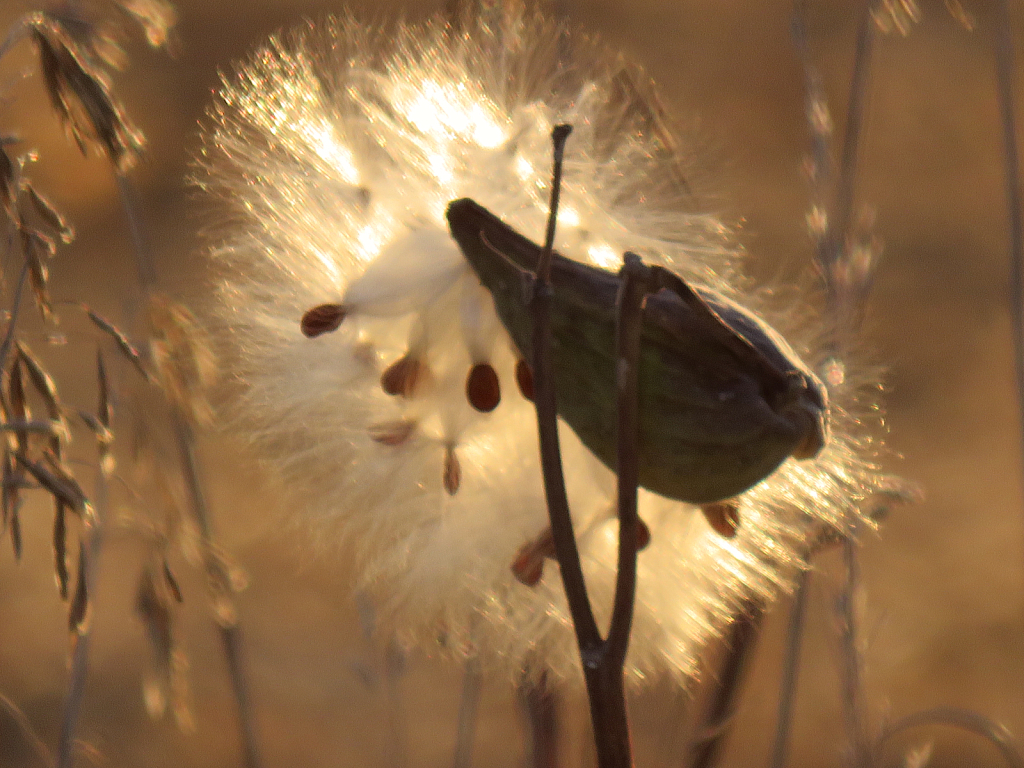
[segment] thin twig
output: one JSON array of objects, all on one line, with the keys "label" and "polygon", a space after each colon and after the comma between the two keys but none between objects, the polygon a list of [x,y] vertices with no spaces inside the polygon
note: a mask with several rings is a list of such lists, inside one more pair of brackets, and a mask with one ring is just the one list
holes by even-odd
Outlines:
[{"label": "thin twig", "polygon": [[[215,557],[211,544],[213,540],[211,524],[195,448],[195,437],[190,422],[177,408],[173,408],[171,417],[195,520],[199,526],[205,567],[208,573],[218,573],[224,565]],[[248,768],[259,768],[261,764],[255,726],[255,720],[250,690],[242,658],[240,630],[237,623],[217,621],[239,716],[244,764]]]},{"label": "thin twig", "polygon": [[157,275],[153,257],[142,229],[139,196],[137,189],[125,173],[116,171],[115,177],[129,230],[139,283],[144,297],[148,297],[157,287]]},{"label": "thin twig", "polygon": [[852,754],[852,765],[856,768],[866,768],[870,762],[862,715],[863,694],[861,678],[861,659],[858,644],[858,628],[856,610],[856,598],[859,586],[859,565],[855,541],[851,532],[843,539],[843,555],[845,570],[845,583],[840,601],[842,616],[841,634],[842,652],[844,661],[843,688],[844,715],[847,726],[847,734]]},{"label": "thin twig", "polygon": [[549,277],[559,195],[564,144],[571,130],[570,126],[557,126],[553,133],[554,151],[554,167],[548,225],[544,248],[538,263],[531,301],[531,312],[534,324],[532,337],[533,375],[543,477],[554,545],[567,598],[581,652],[585,653],[600,646],[601,638],[588,597],[567,499],[557,429],[557,406],[551,355],[550,307],[554,292]]},{"label": "thin twig", "polygon": [[[866,0],[861,11],[846,117],[846,126],[839,169],[827,219],[827,227],[818,256],[820,269],[825,283],[827,310],[833,325],[830,345],[835,355],[841,347],[841,335],[853,329],[843,327],[847,297],[841,295],[834,279],[835,267],[844,257],[848,243],[852,213],[858,151],[865,116],[868,79],[875,33],[875,24],[872,13],[874,0]],[[845,577],[841,606],[841,638],[844,662],[843,673],[843,691],[844,713],[853,766],[863,768],[868,765],[869,757],[861,711],[863,697],[856,611],[856,596],[859,585],[859,570],[854,536],[857,522],[853,509],[847,512],[843,545]]]},{"label": "thin twig", "polygon": [[[832,126],[821,76],[811,59],[806,30],[806,0],[797,0],[794,5],[791,33],[803,69],[805,94],[805,113],[811,129],[811,148],[810,159],[813,164],[812,182],[815,205],[828,206],[827,196],[830,192],[834,170],[830,147]],[[823,271],[829,262],[827,237],[821,236],[815,238],[815,259]],[[823,279],[827,279],[828,273],[822,271]],[[825,223],[831,223],[827,218]]]},{"label": "thin twig", "polygon": [[770,768],[785,768],[792,717],[793,703],[798,680],[800,656],[800,647],[803,634],[811,572],[807,569],[801,571],[798,577],[791,608],[787,632],[786,649],[780,686],[779,701],[775,737],[770,764]]},{"label": "thin twig", "polygon": [[[212,525],[196,453],[196,437],[190,421],[180,408],[171,403],[171,421],[195,520],[199,528],[205,568],[211,574],[219,573],[223,567],[213,551]],[[261,764],[249,683],[242,658],[240,630],[236,622],[218,621],[218,628],[227,663],[229,675],[238,710],[244,765],[248,768],[260,768]],[[134,257],[143,300],[146,304],[151,300],[157,284],[157,275],[154,261],[142,229],[137,191],[127,175],[119,171],[115,175],[132,240]]]},{"label": "thin twig", "polygon": [[1011,320],[1020,426],[1021,454],[1024,461],[1024,223],[1022,210],[1021,185],[1014,96],[1015,61],[1009,4],[1009,0],[999,0],[996,22],[996,71],[1003,140],[1005,175],[1005,190],[1009,224],[1010,298]]},{"label": "thin twig", "polygon": [[930,725],[948,725],[981,736],[994,745],[1011,768],[1024,768],[1024,757],[1014,744],[1013,736],[1006,727],[974,711],[955,708],[937,708],[915,713],[903,718],[885,728],[874,745],[873,765],[880,765],[886,743],[896,736],[910,729]]},{"label": "thin twig", "polygon": [[733,719],[740,689],[755,648],[764,614],[763,609],[752,602],[748,603],[733,624],[725,641],[727,652],[723,665],[718,671],[717,687],[711,700],[702,730],[695,742],[688,768],[710,768],[717,765]]},{"label": "thin twig", "polygon": [[18,319],[22,302],[22,297],[30,269],[29,262],[26,258],[22,267],[13,298],[8,324],[3,341],[0,345],[0,369],[6,368],[6,361],[13,343]]},{"label": "thin twig", "polygon": [[[108,475],[110,467],[104,460],[109,451],[109,442],[97,440],[99,459],[91,504],[86,505],[82,518],[84,522],[82,535],[86,539],[80,548],[79,579],[78,592],[84,591],[87,615],[72,627],[73,647],[69,679],[69,688],[64,704],[57,751],[56,768],[72,768],[74,761],[75,734],[83,700],[88,670],[88,658],[93,626],[94,601],[97,593],[98,573],[100,558],[105,538],[105,526],[109,493]],[[98,354],[99,403],[98,412],[100,422],[109,429],[110,411],[109,388],[101,358]]]},{"label": "thin twig", "polygon": [[0,707],[7,711],[8,715],[13,719],[38,758],[43,765],[53,768],[54,764],[53,758],[46,745],[33,728],[28,718],[20,708],[6,696],[0,693]]},{"label": "thin twig", "polygon": [[27,38],[30,27],[29,23],[33,13],[28,13],[21,17],[12,24],[8,33],[3,42],[0,42],[0,58],[2,58],[15,46],[23,39]]},{"label": "thin twig", "polygon": [[[875,24],[872,12],[875,0],[865,0],[859,24],[853,69],[849,93],[843,144],[827,238],[826,262],[825,267],[829,267],[841,258],[845,248],[852,218],[853,199],[858,151],[866,110],[866,99],[868,79],[875,35]],[[830,298],[835,301],[834,289]]]},{"label": "thin twig", "polygon": [[531,760],[529,764],[531,768],[556,768],[559,764],[558,750],[559,734],[557,714],[558,702],[555,692],[548,679],[547,672],[543,671],[538,677],[529,676],[522,684],[520,694],[527,716],[529,726],[531,746]]},{"label": "thin twig", "polygon": [[[57,753],[57,768],[71,768],[74,763],[75,734],[83,700],[88,668],[88,656],[92,631],[91,620],[87,619],[81,626],[75,639],[70,668],[70,679],[68,692],[64,704]],[[106,499],[106,489],[101,490],[99,484],[94,494],[93,521],[90,527],[88,544],[80,550],[80,557],[84,558],[83,574],[90,601],[95,593],[99,560],[104,540],[102,510]],[[92,605],[87,610],[94,611]]]},{"label": "thin twig", "polygon": [[464,666],[463,683],[460,698],[456,737],[456,744],[453,760],[453,768],[470,768],[472,761],[472,751],[475,738],[482,679],[480,665],[478,657],[474,655],[467,659]]}]

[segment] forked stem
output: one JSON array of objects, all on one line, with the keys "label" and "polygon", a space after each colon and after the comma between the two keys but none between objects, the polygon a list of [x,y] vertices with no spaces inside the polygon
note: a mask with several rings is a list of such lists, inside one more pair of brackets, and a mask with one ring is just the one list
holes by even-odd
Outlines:
[{"label": "forked stem", "polygon": [[617,299],[616,326],[617,452],[619,538],[617,577],[611,622],[607,638],[601,638],[587,593],[566,494],[557,434],[557,405],[551,353],[550,307],[554,296],[550,275],[565,143],[572,128],[562,124],[553,130],[554,164],[549,215],[544,247],[538,263],[531,305],[533,320],[533,370],[543,475],[555,548],[577,637],[590,706],[599,768],[631,768],[632,756],[624,686],[624,664],[629,641],[635,598],[638,518],[637,493],[639,476],[638,437],[639,413],[638,397],[640,336],[646,295],[659,289],[655,271],[643,265],[638,255],[625,253]]}]

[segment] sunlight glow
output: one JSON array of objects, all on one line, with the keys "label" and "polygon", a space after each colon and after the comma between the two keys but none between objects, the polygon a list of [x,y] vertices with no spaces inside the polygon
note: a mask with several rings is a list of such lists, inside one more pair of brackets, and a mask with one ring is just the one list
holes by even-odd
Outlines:
[{"label": "sunlight glow", "polygon": [[407,116],[417,129],[427,134],[433,134],[437,137],[454,135],[470,139],[482,148],[493,149],[505,142],[507,138],[505,131],[485,108],[473,96],[465,83],[440,83],[434,80],[428,80],[418,83],[419,87],[407,100]]},{"label": "sunlight glow", "polygon": [[610,269],[616,268],[620,263],[620,256],[610,246],[605,243],[598,243],[588,247],[587,252],[588,257],[593,264],[600,267]]}]

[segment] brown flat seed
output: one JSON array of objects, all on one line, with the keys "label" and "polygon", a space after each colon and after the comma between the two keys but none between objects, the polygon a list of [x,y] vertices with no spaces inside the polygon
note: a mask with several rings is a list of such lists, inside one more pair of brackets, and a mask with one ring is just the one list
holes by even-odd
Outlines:
[{"label": "brown flat seed", "polygon": [[325,333],[335,331],[340,326],[346,315],[346,310],[344,306],[337,304],[323,304],[306,311],[301,320],[301,330],[304,335],[310,338],[315,338]]},{"label": "brown flat seed", "polygon": [[722,501],[700,506],[701,510],[713,530],[725,538],[732,538],[736,535],[740,522],[737,504],[732,501]]},{"label": "brown flat seed", "polygon": [[459,490],[461,483],[461,466],[453,446],[446,446],[445,452],[443,476],[443,481],[444,487],[448,494],[454,496]]},{"label": "brown flat seed", "polygon": [[649,544],[651,540],[651,533],[649,528],[645,522],[641,519],[638,519],[637,524],[637,534],[636,539],[638,551],[644,550]]},{"label": "brown flat seed", "polygon": [[516,579],[521,583],[530,587],[537,586],[543,575],[544,559],[524,546],[519,552],[512,564],[511,568]]},{"label": "brown flat seed", "polygon": [[532,402],[534,401],[534,386],[532,369],[525,360],[520,359],[516,364],[515,373],[517,383],[522,396],[526,399]]},{"label": "brown flat seed", "polygon": [[381,444],[391,446],[397,446],[406,442],[412,435],[416,427],[416,422],[409,420],[398,420],[369,426],[368,430],[372,440]]},{"label": "brown flat seed", "polygon": [[535,586],[542,578],[545,558],[555,558],[555,550],[552,533],[550,527],[546,527],[537,538],[529,541],[520,548],[511,566],[512,571],[518,581],[527,586]]},{"label": "brown flat seed", "polygon": [[383,373],[380,380],[382,389],[389,395],[396,396],[411,397],[425,380],[428,373],[427,364],[407,354],[386,369]]},{"label": "brown flat seed", "polygon": [[488,363],[479,363],[472,367],[466,381],[466,393],[468,401],[476,410],[486,413],[493,411],[500,402],[500,385],[496,370]]}]

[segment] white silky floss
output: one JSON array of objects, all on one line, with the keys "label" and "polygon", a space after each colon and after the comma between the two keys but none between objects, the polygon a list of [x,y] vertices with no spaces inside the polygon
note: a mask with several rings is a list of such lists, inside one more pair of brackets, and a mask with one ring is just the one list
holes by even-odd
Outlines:
[{"label": "white silky floss", "polygon": [[[535,587],[518,582],[510,567],[523,546],[547,526],[534,409],[516,387],[516,355],[492,305],[446,230],[444,212],[450,200],[471,196],[529,238],[542,241],[548,207],[552,125],[571,123],[556,245],[564,256],[614,270],[627,249],[765,314],[756,297],[742,294],[737,251],[718,218],[686,210],[692,201],[680,179],[686,164],[640,73],[593,41],[529,14],[495,12],[457,31],[439,21],[374,29],[347,18],[306,25],[271,40],[228,77],[211,111],[195,183],[208,195],[215,266],[223,278],[211,311],[235,394],[230,424],[255,445],[292,494],[291,506],[330,548],[355,563],[359,587],[373,595],[385,626],[411,645],[477,655],[486,667],[515,676],[545,671],[580,682],[578,655],[556,562],[549,561]],[[684,684],[693,677],[704,649],[745,604],[769,602],[802,566],[807,535],[826,526],[841,527],[876,481],[859,423],[834,403],[850,394],[832,392],[830,444],[812,461],[788,462],[738,499],[741,526],[733,540],[715,534],[694,507],[640,490],[640,513],[653,538],[639,557],[637,601],[627,668],[632,680],[668,676]],[[608,619],[614,588],[617,541],[613,475],[562,425],[562,448],[571,505],[590,595],[602,626]],[[483,413],[467,400],[467,373],[477,363],[491,366],[501,387],[498,407]],[[346,312],[338,330],[307,339],[299,327],[305,312],[320,305],[339,305]],[[387,394],[381,376],[398,381]]]}]

